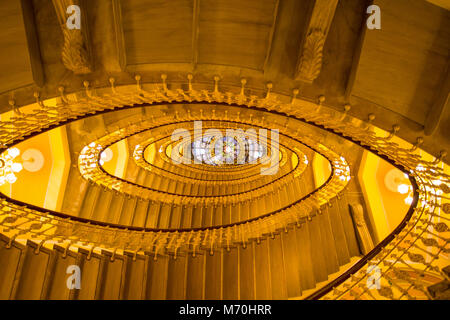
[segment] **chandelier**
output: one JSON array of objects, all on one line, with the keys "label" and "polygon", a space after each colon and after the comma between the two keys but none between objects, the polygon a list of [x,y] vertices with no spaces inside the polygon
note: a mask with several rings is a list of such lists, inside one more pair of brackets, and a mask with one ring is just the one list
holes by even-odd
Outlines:
[{"label": "chandelier", "polygon": [[17,180],[15,173],[21,172],[23,168],[22,163],[14,162],[15,158],[20,155],[20,150],[14,147],[9,149],[5,152],[0,155],[0,186],[4,185],[7,182],[11,184],[15,183]]},{"label": "chandelier", "polygon": [[[263,146],[254,140],[246,138],[241,139],[243,143],[241,145],[235,137],[225,136],[221,139],[215,139],[211,136],[207,136],[193,142],[191,146],[191,151],[194,157],[197,161],[212,165],[216,165],[220,163],[233,164],[240,164],[239,160],[239,155],[243,152],[243,163],[253,163],[267,152]],[[244,150],[240,150],[243,146]]]}]

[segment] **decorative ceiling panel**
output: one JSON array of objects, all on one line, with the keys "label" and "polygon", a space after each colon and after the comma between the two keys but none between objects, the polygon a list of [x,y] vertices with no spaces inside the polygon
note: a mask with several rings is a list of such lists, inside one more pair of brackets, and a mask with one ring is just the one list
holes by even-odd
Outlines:
[{"label": "decorative ceiling panel", "polygon": [[128,0],[121,2],[125,43],[127,60],[127,65],[167,62],[190,62],[192,59],[192,34],[193,0],[173,0],[169,1],[159,0],[146,1],[142,0]]},{"label": "decorative ceiling panel", "polygon": [[[425,2],[401,0],[393,1],[374,1],[381,8],[381,30],[365,30],[363,44],[352,95],[388,108],[423,125],[435,98],[437,88],[442,79],[448,61],[450,30],[450,21],[448,13],[443,9]],[[404,10],[407,6],[410,10]]]},{"label": "decorative ceiling panel", "polygon": [[248,68],[261,70],[264,65],[268,50],[270,46],[276,15],[278,5],[278,1],[273,0],[231,1],[219,1],[206,0],[200,1],[199,18],[198,53],[198,63],[211,63],[223,65],[241,66]]}]

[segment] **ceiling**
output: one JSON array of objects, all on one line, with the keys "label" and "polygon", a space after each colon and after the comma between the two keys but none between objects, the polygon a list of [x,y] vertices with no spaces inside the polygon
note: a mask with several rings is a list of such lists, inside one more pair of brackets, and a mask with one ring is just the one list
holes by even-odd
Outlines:
[{"label": "ceiling", "polygon": [[[75,1],[82,7],[83,23],[78,43],[64,36],[60,25],[67,14],[60,11],[66,0],[34,0],[30,2],[15,0],[1,3],[0,44],[3,49],[0,58],[0,65],[3,72],[0,82],[0,110],[9,110],[8,101],[13,98],[18,106],[34,102],[33,92],[38,90],[42,97],[52,97],[58,94],[57,88],[62,85],[67,92],[81,90],[83,80],[88,80],[95,86],[107,86],[109,77],[113,75],[119,84],[134,83],[133,75],[139,73],[144,81],[159,81],[160,73],[166,73],[170,79],[185,79],[187,73],[194,73],[194,81],[211,82],[214,75],[219,75],[225,82],[238,83],[241,77],[247,78],[249,88],[262,91],[267,82],[274,82],[274,91],[288,93],[294,88],[300,88],[300,96],[309,99],[316,99],[318,95],[325,95],[327,104],[340,110],[345,103],[352,104],[351,114],[365,120],[371,112],[376,116],[374,124],[389,131],[395,123],[400,125],[399,136],[411,142],[420,136],[425,137],[424,149],[437,156],[443,148],[449,149],[450,111],[448,104],[448,59],[450,31],[450,17],[444,1],[394,1],[379,0],[372,2],[381,8],[381,30],[370,30],[366,28],[368,2],[360,1],[264,0],[234,1],[179,0],[173,1],[139,0],[121,1],[117,0]],[[88,65],[88,73],[80,74],[75,69],[77,59]],[[72,68],[61,57],[65,51],[72,59]]]}]

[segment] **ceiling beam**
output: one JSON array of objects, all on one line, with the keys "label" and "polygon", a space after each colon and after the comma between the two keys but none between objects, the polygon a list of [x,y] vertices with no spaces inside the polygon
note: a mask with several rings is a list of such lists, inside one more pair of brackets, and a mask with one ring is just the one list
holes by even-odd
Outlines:
[{"label": "ceiling beam", "polygon": [[266,52],[266,56],[264,62],[263,68],[264,72],[266,72],[269,61],[271,55],[272,49],[273,40],[277,21],[278,12],[279,4],[279,0],[276,0],[274,9],[273,14],[273,22],[271,28]]},{"label": "ceiling beam", "polygon": [[198,61],[198,48],[199,26],[199,18],[200,4],[200,0],[194,0],[193,3],[193,11],[192,32],[192,60],[193,68],[195,71]]},{"label": "ceiling beam", "polygon": [[118,61],[121,71],[125,71],[127,63],[124,32],[123,27],[122,12],[120,0],[112,0],[112,7],[114,27],[116,48]]},{"label": "ceiling beam", "polygon": [[317,78],[321,71],[323,55],[323,49],[335,12],[337,6],[338,0],[315,0],[310,19],[306,32],[299,58],[298,59],[295,78],[303,82],[312,83]]},{"label": "ceiling beam", "polygon": [[[65,67],[76,74],[86,74],[93,71],[92,60],[92,47],[90,42],[88,25],[87,20],[87,9],[85,0],[53,0],[53,3],[64,38],[64,44],[62,50],[62,60]],[[80,7],[80,16],[81,22],[80,29],[69,29],[66,23],[70,16],[67,12],[67,8],[72,5],[76,5]]]},{"label": "ceiling beam", "polygon": [[28,1],[22,0],[21,3],[22,8],[23,20],[25,28],[28,47],[33,78],[35,84],[41,88],[44,84],[44,74],[41,56],[34,15],[34,11],[33,4]]},{"label": "ceiling beam", "polygon": [[44,86],[45,80],[40,50],[40,46],[36,28],[33,5],[31,1],[23,0],[19,1],[1,1],[0,6],[0,69],[2,73],[0,84],[0,93],[4,93],[18,88],[37,85],[36,86],[40,87]]},{"label": "ceiling beam", "polygon": [[[358,34],[358,38],[353,55],[352,64],[347,81],[345,94],[345,98],[349,103],[352,94],[355,81],[360,61],[361,53],[367,30],[366,18],[363,18],[360,26]],[[373,4],[373,0],[366,0],[366,4],[365,8]]]},{"label": "ceiling beam", "polygon": [[443,8],[447,10],[450,10],[450,1],[448,0],[426,0],[426,1],[431,3],[435,5]]},{"label": "ceiling beam", "polygon": [[447,69],[443,78],[442,79],[440,88],[437,92],[436,97],[432,106],[429,111],[424,127],[424,133],[427,137],[433,134],[437,128],[444,112],[444,110],[450,108],[450,74],[449,70],[450,66],[448,63]]}]

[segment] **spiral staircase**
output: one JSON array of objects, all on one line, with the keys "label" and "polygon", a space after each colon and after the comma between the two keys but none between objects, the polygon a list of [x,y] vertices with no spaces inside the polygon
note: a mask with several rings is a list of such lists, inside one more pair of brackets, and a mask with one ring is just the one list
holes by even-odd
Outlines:
[{"label": "spiral staircase", "polygon": [[[450,177],[444,151],[436,155],[436,141],[449,141],[438,134],[435,139],[411,139],[415,132],[409,118],[401,119],[408,129],[403,137],[397,123],[387,130],[385,122],[376,123],[376,115],[364,113],[364,106],[339,102],[340,97],[314,94],[322,84],[312,84],[318,75],[306,74],[308,44],[315,36],[306,35],[298,72],[294,80],[282,73],[275,62],[290,6],[297,6],[293,1],[267,1],[259,5],[254,0],[239,6],[237,2],[204,5],[206,1],[179,1],[178,6],[147,1],[99,1],[96,5],[75,1],[82,9],[91,13],[90,20],[83,20],[81,30],[65,31],[65,9],[70,1],[54,0],[52,4],[18,2],[24,18],[33,16],[34,22],[23,22],[25,29],[40,35],[41,65],[47,78],[42,91],[28,86],[6,90],[10,109],[0,113],[0,169],[6,167],[12,150],[43,135],[62,129],[67,136],[68,170],[58,210],[33,204],[2,192],[0,197],[0,299],[334,299],[448,299]],[[368,203],[358,175],[366,152],[373,154],[402,172],[410,182],[412,199],[400,222],[382,239],[377,238]],[[156,47],[145,42],[130,43],[131,34],[142,32],[129,21],[141,21],[138,8],[144,10],[151,4],[160,16],[175,11],[181,14],[193,9],[193,28],[204,32],[194,33],[192,49],[198,68],[184,72],[185,65],[175,62],[185,51],[172,51],[166,65],[149,59],[144,67],[138,60]],[[203,38],[213,24],[246,14],[232,10],[237,7],[254,11],[252,27],[265,29],[268,21],[273,21],[269,51],[262,75],[251,70],[253,62],[244,51],[240,67],[222,67],[233,42],[216,55],[217,60],[206,63]],[[264,151],[253,162],[215,164],[191,161],[193,143],[209,129],[233,139],[239,129],[245,130],[245,141],[261,141],[261,132],[267,132]],[[339,31],[330,29],[335,10],[337,22],[344,18],[340,15],[359,8],[335,1],[301,1],[312,25],[305,24],[306,32],[321,20],[325,37]],[[98,32],[88,28],[97,25],[91,16],[95,13],[110,12],[114,26],[120,71],[114,69],[108,56],[97,46]],[[42,32],[60,33],[62,27],[62,59],[54,66]],[[80,267],[80,288],[71,287],[67,281],[72,266]],[[124,149],[114,167],[105,162],[106,152]],[[378,271],[378,287],[374,290],[370,285],[374,266]],[[307,82],[313,87],[289,90],[294,85]],[[133,67],[123,68],[125,50]],[[59,67],[66,74],[56,82]],[[170,34],[168,41],[185,41]],[[445,9],[432,7],[437,16]],[[328,170],[314,163],[319,158]],[[241,144],[238,153],[248,149]],[[96,64],[88,63],[93,54]]]}]

